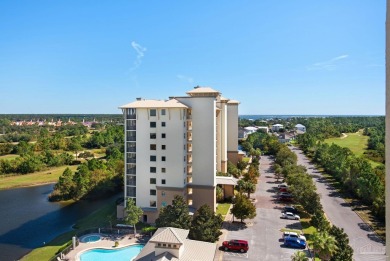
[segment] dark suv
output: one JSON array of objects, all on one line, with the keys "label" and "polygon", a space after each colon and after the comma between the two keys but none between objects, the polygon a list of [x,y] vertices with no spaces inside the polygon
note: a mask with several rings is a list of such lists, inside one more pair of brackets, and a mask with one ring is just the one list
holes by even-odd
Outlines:
[{"label": "dark suv", "polygon": [[227,251],[229,250],[234,251],[239,251],[243,253],[248,251],[249,250],[249,246],[247,241],[243,240],[232,240],[228,241],[224,241],[222,245],[224,250]]},{"label": "dark suv", "polygon": [[294,214],[298,214],[298,210],[294,207],[292,206],[286,206],[282,209],[282,213],[290,212]]}]

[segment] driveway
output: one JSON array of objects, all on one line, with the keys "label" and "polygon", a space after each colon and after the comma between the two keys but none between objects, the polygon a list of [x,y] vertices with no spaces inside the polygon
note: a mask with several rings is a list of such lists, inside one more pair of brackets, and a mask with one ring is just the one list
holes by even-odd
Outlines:
[{"label": "driveway", "polygon": [[293,253],[298,250],[283,247],[280,229],[287,228],[301,229],[300,223],[296,221],[281,219],[281,209],[284,205],[275,202],[276,188],[278,183],[275,183],[274,174],[270,168],[273,161],[269,156],[262,156],[260,163],[260,171],[261,175],[259,179],[256,191],[251,197],[255,199],[257,216],[252,220],[245,220],[246,224],[245,226],[234,223],[230,225],[226,240],[235,239],[241,239],[248,240],[250,246],[249,253],[223,252],[223,260],[259,260],[270,261],[281,260],[290,261]]},{"label": "driveway", "polygon": [[317,192],[319,193],[324,210],[331,223],[343,229],[348,234],[351,246],[354,250],[354,260],[359,261],[366,261],[373,260],[377,261],[386,260],[384,254],[385,250],[385,246],[377,236],[348,205],[328,183],[323,179],[321,174],[302,152],[302,151],[295,147],[290,147],[291,150],[296,153],[298,160],[298,164],[306,167],[308,173],[312,176],[317,188]]}]

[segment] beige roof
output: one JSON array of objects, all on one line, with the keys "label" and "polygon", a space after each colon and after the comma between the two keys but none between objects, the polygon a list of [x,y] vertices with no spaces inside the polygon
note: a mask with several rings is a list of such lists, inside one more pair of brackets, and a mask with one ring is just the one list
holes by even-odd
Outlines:
[{"label": "beige roof", "polygon": [[150,240],[150,242],[154,243],[155,242],[168,243],[179,244],[183,244],[189,232],[188,230],[181,229],[170,227],[166,227],[168,228],[159,228],[154,235]]},{"label": "beige roof", "polygon": [[[171,234],[173,231],[176,235],[181,238],[184,234],[188,235],[189,230],[185,230],[176,228],[159,228],[154,235],[145,246],[134,260],[147,261],[167,261],[165,260],[174,261],[212,261],[214,260],[217,244],[187,239],[183,239],[183,246],[184,250],[182,253],[180,258],[175,256],[170,253],[166,252],[159,255],[155,257],[155,242],[151,242],[154,238],[159,236],[163,236],[162,232],[163,233]],[[164,235],[170,237],[173,235]]]},{"label": "beige roof", "polygon": [[236,100],[230,100],[229,99],[228,104],[240,104],[240,102]]},{"label": "beige roof", "polygon": [[171,99],[169,100],[138,100],[128,104],[118,107],[122,109],[125,108],[188,108],[188,106],[187,106],[175,99]]},{"label": "beige roof", "polygon": [[220,94],[220,92],[209,87],[200,87],[198,86],[194,88],[194,89],[187,92],[186,93],[190,95],[193,94],[203,94],[207,93],[212,94],[218,94],[216,95]]},{"label": "beige roof", "polygon": [[233,177],[217,176],[216,179],[216,183],[222,185],[235,185],[233,186],[237,185],[237,181],[238,181],[237,179]]}]

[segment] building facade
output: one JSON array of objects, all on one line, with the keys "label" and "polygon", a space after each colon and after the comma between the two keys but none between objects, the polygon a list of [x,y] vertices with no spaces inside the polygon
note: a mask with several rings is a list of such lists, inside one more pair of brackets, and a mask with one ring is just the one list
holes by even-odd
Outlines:
[{"label": "building facade", "polygon": [[[143,222],[154,223],[161,207],[171,204],[175,195],[183,196],[191,209],[195,210],[203,204],[207,204],[215,210],[216,206],[216,197],[215,192],[217,171],[226,172],[228,159],[235,163],[237,159],[238,137],[238,102],[221,97],[220,92],[207,87],[196,87],[182,97],[171,97],[167,100],[145,100],[138,97],[136,101],[120,107],[123,112],[125,124],[125,183],[124,194],[125,198],[133,198],[138,206],[144,210]],[[120,209],[117,217],[122,217]]]}]

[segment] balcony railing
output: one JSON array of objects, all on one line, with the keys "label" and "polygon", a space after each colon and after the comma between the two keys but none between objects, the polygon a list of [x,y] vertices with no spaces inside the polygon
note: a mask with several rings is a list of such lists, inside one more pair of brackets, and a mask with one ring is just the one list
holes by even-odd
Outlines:
[{"label": "balcony railing", "polygon": [[130,115],[128,115],[127,114],[126,119],[136,119],[136,115],[134,114]]},{"label": "balcony railing", "polygon": [[136,126],[126,126],[127,130],[136,130]]},{"label": "balcony railing", "polygon": [[127,163],[136,163],[136,159],[134,158],[127,158]]},{"label": "balcony railing", "polygon": [[134,136],[127,136],[127,141],[136,141],[136,137]]}]

